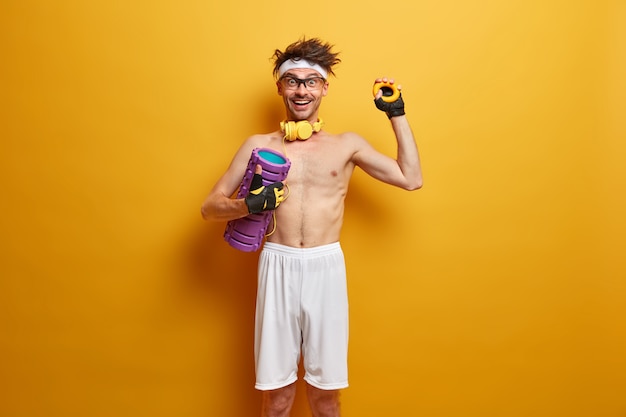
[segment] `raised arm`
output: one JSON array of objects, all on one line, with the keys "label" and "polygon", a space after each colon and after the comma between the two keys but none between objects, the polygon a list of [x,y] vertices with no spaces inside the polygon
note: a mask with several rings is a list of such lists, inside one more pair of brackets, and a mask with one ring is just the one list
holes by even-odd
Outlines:
[{"label": "raised arm", "polygon": [[394,80],[387,80],[387,78],[378,78],[375,83],[383,83],[397,92],[397,98],[390,102],[383,100],[383,89],[378,90],[375,99],[376,106],[388,116],[398,144],[396,160],[378,152],[364,140],[361,141],[353,157],[356,165],[360,167],[371,176],[383,182],[409,190],[416,190],[422,187],[423,181],[418,150],[410,124],[404,112],[404,103],[400,92],[401,87],[395,85]]}]

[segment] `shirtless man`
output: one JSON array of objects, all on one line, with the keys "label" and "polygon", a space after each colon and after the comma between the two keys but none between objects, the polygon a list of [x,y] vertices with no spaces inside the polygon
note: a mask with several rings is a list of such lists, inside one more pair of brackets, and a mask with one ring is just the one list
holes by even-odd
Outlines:
[{"label": "shirtless man", "polygon": [[[202,215],[205,220],[227,221],[243,217],[254,212],[275,209],[276,230],[268,238],[260,254],[255,336],[256,388],[263,391],[262,417],[285,417],[289,415],[295,396],[295,384],[301,351],[303,356],[308,399],[314,417],[339,417],[339,390],[347,387],[348,307],[344,259],[339,242],[344,210],[344,202],[353,170],[358,166],[375,179],[408,190],[416,190],[422,186],[422,174],[417,147],[408,121],[404,113],[404,104],[401,96],[392,103],[382,101],[382,88],[375,98],[375,106],[387,114],[398,143],[396,159],[379,153],[363,138],[355,133],[332,134],[321,129],[305,140],[292,140],[287,132],[279,131],[251,136],[241,145],[224,175],[219,179],[202,205]],[[282,52],[276,49],[274,57],[277,92],[283,99],[287,121],[308,121],[311,125],[320,126],[319,109],[323,97],[327,95],[329,87],[327,77],[334,74],[331,68],[340,61],[330,45],[314,38],[293,43]],[[292,163],[285,183],[276,183],[265,187],[253,184],[247,198],[233,198],[254,148],[270,148],[285,154]],[[388,82],[399,91],[392,80],[380,77],[376,82]],[[260,164],[255,172],[261,173]]]}]

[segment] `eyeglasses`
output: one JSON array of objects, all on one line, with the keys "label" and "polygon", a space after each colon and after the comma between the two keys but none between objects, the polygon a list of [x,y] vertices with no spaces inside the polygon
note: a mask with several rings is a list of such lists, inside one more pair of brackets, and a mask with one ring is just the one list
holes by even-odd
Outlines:
[{"label": "eyeglasses", "polygon": [[313,77],[302,79],[290,76],[284,76],[279,80],[285,89],[290,90],[297,90],[300,86],[300,84],[304,85],[307,90],[312,91],[320,90],[324,85],[326,83],[326,79],[319,77]]}]

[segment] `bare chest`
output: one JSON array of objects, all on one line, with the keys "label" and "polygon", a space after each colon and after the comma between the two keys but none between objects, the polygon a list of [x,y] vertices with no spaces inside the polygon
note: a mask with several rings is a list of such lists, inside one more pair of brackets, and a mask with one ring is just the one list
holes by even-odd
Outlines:
[{"label": "bare chest", "polygon": [[346,185],[348,181],[353,168],[350,159],[350,154],[340,146],[332,146],[337,144],[327,140],[323,141],[311,141],[307,143],[299,143],[286,147],[287,155],[291,162],[291,168],[287,177],[287,181],[291,187],[324,188],[332,189],[338,186]]}]

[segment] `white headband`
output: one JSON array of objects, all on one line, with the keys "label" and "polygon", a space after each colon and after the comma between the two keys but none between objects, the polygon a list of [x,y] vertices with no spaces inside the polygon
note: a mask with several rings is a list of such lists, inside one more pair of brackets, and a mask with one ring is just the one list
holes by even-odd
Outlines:
[{"label": "white headband", "polygon": [[279,79],[287,71],[291,69],[301,69],[299,68],[307,69],[311,69],[317,71],[325,80],[327,77],[327,71],[317,64],[311,63],[303,59],[296,60],[288,60],[283,63],[279,68]]}]

